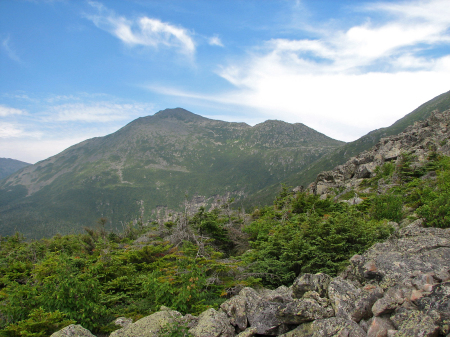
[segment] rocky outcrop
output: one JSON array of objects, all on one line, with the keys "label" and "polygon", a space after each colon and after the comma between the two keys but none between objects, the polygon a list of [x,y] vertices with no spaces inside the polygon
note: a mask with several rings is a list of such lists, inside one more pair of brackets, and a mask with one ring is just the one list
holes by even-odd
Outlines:
[{"label": "rocky outcrop", "polygon": [[180,319],[182,318],[182,315],[178,312],[165,307],[161,307],[161,311],[159,311],[149,316],[147,316],[139,320],[134,323],[130,323],[121,329],[115,331],[111,333],[110,337],[155,337],[159,336],[164,328],[168,325],[176,323]]},{"label": "rocky outcrop", "polygon": [[76,325],[72,324],[64,328],[63,329],[52,334],[50,337],[96,337],[90,331],[84,328],[80,325]]},{"label": "rocky outcrop", "polygon": [[[291,287],[280,287],[274,290],[245,288],[222,304],[218,310],[209,309],[196,317],[190,315],[182,316],[179,312],[163,307],[157,312],[134,323],[121,319],[125,327],[112,333],[110,337],[144,337],[159,336],[166,326],[173,324],[188,325],[190,334],[195,337],[241,337],[264,336],[305,337],[337,337],[426,336],[431,337],[446,336],[450,335],[450,229],[422,228],[422,221],[418,220],[406,227],[398,230],[385,242],[376,244],[363,254],[352,257],[349,267],[340,275],[333,278],[325,274],[303,274],[296,279]],[[93,336],[79,326],[72,325],[51,336]],[[74,328],[82,329],[79,335],[70,334]]]},{"label": "rocky outcrop", "polygon": [[422,162],[426,159],[431,151],[437,151],[445,155],[450,155],[450,109],[441,113],[433,112],[430,118],[424,121],[416,122],[397,135],[382,138],[379,143],[370,149],[349,160],[344,164],[338,166],[333,170],[320,173],[314,182],[307,188],[311,192],[320,195],[335,195],[339,191],[346,191],[357,190],[364,178],[369,178],[375,176],[375,168],[387,162],[398,162],[404,152],[415,156],[415,161],[414,165],[420,166]]}]

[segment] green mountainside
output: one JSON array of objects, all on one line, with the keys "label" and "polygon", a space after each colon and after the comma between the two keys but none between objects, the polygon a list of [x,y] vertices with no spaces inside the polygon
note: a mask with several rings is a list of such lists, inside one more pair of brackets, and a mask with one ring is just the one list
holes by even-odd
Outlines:
[{"label": "green mountainside", "polygon": [[[375,130],[370,132],[366,135],[352,142],[347,143],[317,160],[305,170],[295,172],[284,181],[288,186],[297,186],[301,185],[306,187],[315,180],[316,176],[321,172],[330,170],[339,165],[343,164],[349,159],[374,146],[381,138],[396,135],[405,130],[410,125],[417,121],[421,121],[427,119],[430,115],[432,111],[437,110],[442,112],[450,108],[450,91],[449,91],[438,96],[423,104],[407,115],[388,127]],[[269,186],[255,195],[254,200],[261,200],[264,204],[264,201],[272,197],[271,191],[274,189],[279,189],[279,186]]]},{"label": "green mountainside", "polygon": [[197,206],[232,197],[243,198],[270,185],[277,185],[291,175],[301,170],[344,143],[332,139],[301,124],[291,124],[275,120],[270,120],[252,127],[244,123],[232,123],[204,118],[183,109],[179,108],[161,111],[152,116],[137,119],[111,135],[90,139],[69,148],[61,153],[15,173],[0,184],[0,235],[7,235],[19,230],[30,238],[78,231],[84,226],[90,226],[101,217],[106,217],[110,228],[122,229],[123,224],[139,217],[145,222],[155,218],[155,210],[180,210],[184,200],[195,200]]},{"label": "green mountainside", "polygon": [[0,180],[5,178],[9,176],[22,168],[32,164],[23,162],[18,160],[7,158],[0,158]]}]

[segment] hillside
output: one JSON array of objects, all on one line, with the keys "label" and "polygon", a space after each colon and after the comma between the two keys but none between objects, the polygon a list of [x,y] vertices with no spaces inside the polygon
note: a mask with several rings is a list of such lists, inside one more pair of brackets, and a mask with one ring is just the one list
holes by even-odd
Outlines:
[{"label": "hillside", "polygon": [[27,166],[32,165],[21,161],[8,158],[0,158],[0,180],[1,180],[9,176],[19,170]]},{"label": "hillside", "polygon": [[450,91],[449,91],[438,96],[423,104],[404,117],[400,119],[390,126],[385,128],[381,128],[373,131],[355,141],[350,142],[330,153],[322,157],[305,170],[301,172],[295,173],[286,180],[286,184],[294,186],[299,185],[308,186],[320,172],[330,170],[336,166],[344,163],[352,157],[357,155],[365,150],[369,149],[377,143],[381,138],[399,134],[415,122],[425,120],[430,116],[432,111],[436,110],[442,112],[450,108]]},{"label": "hillside", "polygon": [[9,177],[0,184],[0,234],[7,235],[19,230],[31,238],[78,231],[84,226],[92,226],[101,216],[108,219],[107,227],[121,229],[124,224],[138,218],[145,222],[181,209],[186,199],[195,211],[201,205],[224,203],[229,197],[242,198],[270,185],[278,184],[293,173],[301,170],[342,144],[301,124],[291,124],[271,119],[252,127],[244,123],[232,123],[204,118],[182,108],[161,110],[154,115],[137,119],[111,135],[87,140],[71,147],[57,155],[28,167]]},{"label": "hillside", "polygon": [[21,234],[0,238],[0,335],[19,337],[36,335],[56,337],[75,335],[90,337],[133,337],[140,336],[163,337],[215,337],[267,336],[300,337],[445,336],[449,335],[450,271],[450,109],[441,113],[435,112],[425,121],[416,122],[400,134],[384,138],[373,147],[332,170],[320,173],[310,192],[283,188],[272,204],[247,214],[227,209],[216,209],[209,212],[201,207],[194,215],[181,214],[173,221],[152,223],[147,226],[129,224],[121,233],[109,231],[100,225],[97,229],[86,229],[85,233],[31,241],[25,240]]}]

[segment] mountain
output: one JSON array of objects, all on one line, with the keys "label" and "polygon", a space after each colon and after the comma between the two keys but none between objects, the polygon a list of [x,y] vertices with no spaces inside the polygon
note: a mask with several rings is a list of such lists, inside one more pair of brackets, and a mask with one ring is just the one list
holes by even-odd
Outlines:
[{"label": "mountain", "polygon": [[320,172],[330,170],[336,166],[344,163],[349,159],[364,151],[369,149],[379,142],[381,138],[399,134],[409,126],[414,124],[417,121],[423,121],[430,117],[431,113],[435,110],[442,112],[450,108],[450,91],[449,91],[438,96],[423,104],[407,115],[400,119],[390,126],[385,128],[381,128],[370,132],[366,135],[352,142],[347,143],[343,146],[338,148],[334,151],[322,157],[305,170],[300,172],[295,173],[285,180],[286,184],[294,186],[301,185],[306,186],[312,182]]},{"label": "mountain", "polygon": [[24,167],[31,165],[31,164],[17,160],[12,159],[8,158],[0,158],[0,180],[5,178]]},{"label": "mountain", "polygon": [[271,185],[277,185],[295,172],[301,171],[315,161],[345,143],[330,138],[300,123],[291,124],[276,120],[269,120],[252,127],[244,123],[232,123],[205,118],[180,108],[163,110],[154,115],[137,119],[111,135],[87,140],[71,147],[57,155],[23,169],[0,183],[0,235],[12,234],[17,229],[30,238],[46,236],[80,230],[81,226],[91,226],[101,217],[109,218],[108,227],[119,228],[129,221],[141,217],[144,222],[156,218],[157,213],[161,214],[170,210],[180,210],[185,200],[190,201],[196,207],[226,200],[230,197],[243,198]]}]

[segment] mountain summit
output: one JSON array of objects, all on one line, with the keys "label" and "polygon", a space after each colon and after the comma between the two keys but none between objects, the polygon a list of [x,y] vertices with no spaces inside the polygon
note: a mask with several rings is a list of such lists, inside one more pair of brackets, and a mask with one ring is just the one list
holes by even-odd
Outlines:
[{"label": "mountain summit", "polygon": [[85,226],[92,226],[100,216],[109,219],[109,226],[116,227],[134,219],[141,218],[145,221],[155,219],[158,213],[171,210],[180,210],[185,200],[192,201],[195,207],[224,201],[231,197],[239,198],[249,196],[270,185],[279,184],[289,175],[302,169],[324,155],[343,144],[299,123],[291,124],[275,120],[271,120],[252,126],[242,123],[233,123],[205,118],[181,108],[162,110],[153,115],[136,119],[116,132],[107,136],[90,139],[73,146],[57,155],[18,171],[0,184],[0,235],[12,234],[17,229],[31,238],[76,231]]}]

